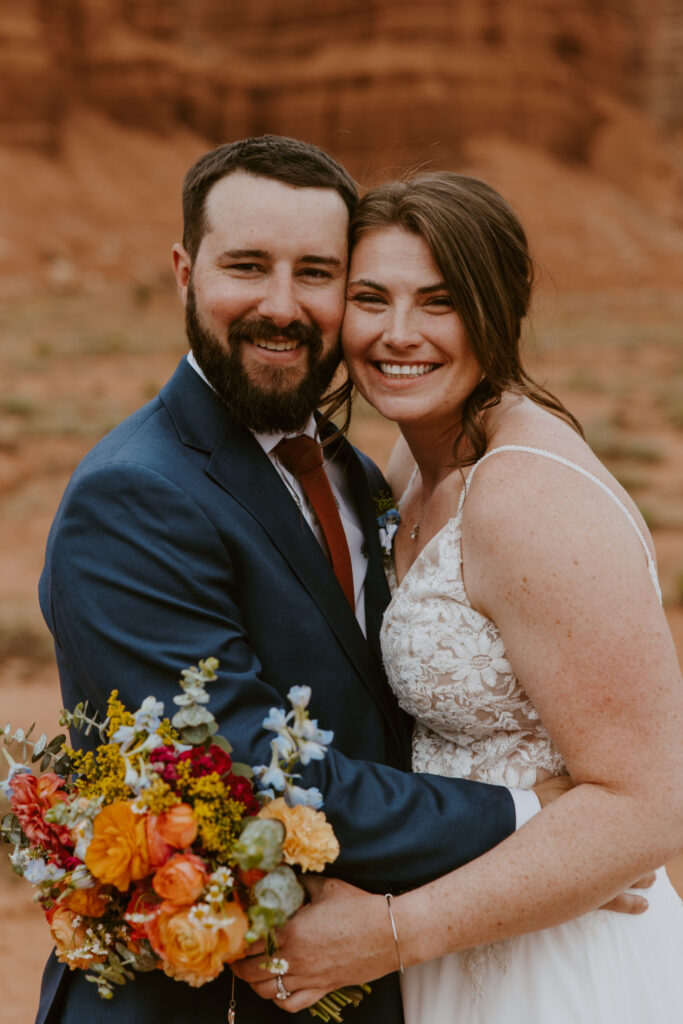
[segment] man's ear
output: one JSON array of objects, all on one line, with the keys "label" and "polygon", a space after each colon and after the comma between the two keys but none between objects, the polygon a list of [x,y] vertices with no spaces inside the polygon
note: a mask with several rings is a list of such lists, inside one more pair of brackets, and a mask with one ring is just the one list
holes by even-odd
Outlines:
[{"label": "man's ear", "polygon": [[191,271],[191,260],[189,255],[180,243],[176,243],[173,247],[172,254],[173,264],[178,290],[184,306],[186,303]]}]

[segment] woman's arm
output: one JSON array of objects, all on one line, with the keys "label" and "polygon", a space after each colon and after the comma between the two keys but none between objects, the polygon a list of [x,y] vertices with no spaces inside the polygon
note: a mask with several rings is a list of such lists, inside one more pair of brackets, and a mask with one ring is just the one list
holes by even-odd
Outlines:
[{"label": "woman's arm", "polygon": [[[578,784],[498,847],[455,872],[393,900],[403,963],[408,965],[485,942],[555,925],[595,908],[683,849],[683,688],[673,644],[646,565],[643,549],[630,523],[595,486],[554,464],[531,465],[528,456],[509,454],[479,469],[467,500],[463,534],[465,581],[471,603],[498,624],[511,664]],[[312,991],[370,979],[398,966],[384,898],[343,892],[336,882],[328,895],[288,926],[283,951],[290,963],[287,986]]]}]

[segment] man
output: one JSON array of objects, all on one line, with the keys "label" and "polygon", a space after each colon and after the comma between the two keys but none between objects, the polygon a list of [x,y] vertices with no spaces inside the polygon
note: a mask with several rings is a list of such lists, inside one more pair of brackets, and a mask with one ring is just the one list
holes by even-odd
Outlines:
[{"label": "man", "polygon": [[[326,472],[341,514],[344,548],[311,513],[304,486],[278,444],[284,435],[315,433],[313,413],[339,362],[339,332],[344,305],[348,219],[357,195],[352,181],[337,163],[311,145],[267,136],[223,146],[199,160],[184,181],[184,244],[174,246],[174,264],[192,351],[157,397],[102,440],[76,470],[52,527],[40,589],[42,611],[54,636],[64,700],[69,707],[86,698],[100,710],[113,687],[131,708],[151,693],[170,707],[181,669],[207,655],[220,658],[220,680],[212,690],[211,709],[241,762],[266,762],[269,739],[261,724],[271,706],[282,706],[292,684],[312,686],[312,715],[336,733],[330,756],[304,770],[304,785],[318,785],[342,848],[333,873],[377,892],[412,887],[479,855],[516,828],[515,802],[507,789],[410,774],[410,725],[396,705],[382,672],[377,633],[388,597],[372,499],[384,486],[380,473],[341,438],[328,449]],[[225,1022],[232,974],[196,990],[169,980],[159,971],[140,976],[104,1004],[81,972],[69,973],[53,959],[46,970],[38,1022]],[[357,1021],[401,1022],[399,989],[394,976],[382,979],[352,1017]],[[276,1003],[264,1002],[239,981],[236,994],[239,1021],[281,1021]]]}]

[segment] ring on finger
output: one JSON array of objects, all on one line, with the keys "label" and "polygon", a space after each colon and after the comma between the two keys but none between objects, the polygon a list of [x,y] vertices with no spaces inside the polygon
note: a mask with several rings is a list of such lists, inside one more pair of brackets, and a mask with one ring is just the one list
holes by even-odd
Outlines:
[{"label": "ring on finger", "polygon": [[276,999],[283,1001],[293,995],[287,989],[284,983],[282,976],[278,975],[276,979],[277,985]]}]

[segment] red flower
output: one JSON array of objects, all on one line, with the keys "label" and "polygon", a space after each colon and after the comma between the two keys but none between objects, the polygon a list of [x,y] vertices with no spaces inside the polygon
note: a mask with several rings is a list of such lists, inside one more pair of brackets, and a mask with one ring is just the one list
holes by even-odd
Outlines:
[{"label": "red flower", "polygon": [[54,804],[67,800],[67,796],[62,790],[65,780],[54,773],[45,773],[38,779],[30,773],[18,773],[13,776],[10,783],[12,794],[10,800],[12,809],[16,815],[20,825],[31,844],[39,846],[50,852],[53,858],[60,866],[64,866],[73,853],[73,845],[68,828],[44,821],[44,815]]},{"label": "red flower", "polygon": [[215,744],[211,744],[207,750],[203,747],[194,747],[180,754],[179,761],[189,761],[192,766],[192,773],[194,777],[202,777],[215,772],[222,778],[229,774],[232,764],[232,760],[224,750]]},{"label": "red flower", "polygon": [[247,815],[254,815],[259,812],[261,805],[254,795],[253,786],[250,780],[244,776],[237,776],[231,775],[225,780],[229,785],[229,795],[235,800],[241,802],[244,806]]},{"label": "red flower", "polygon": [[150,755],[150,761],[164,767],[160,772],[160,777],[165,781],[169,783],[177,782],[178,776],[176,767],[179,757],[175,749],[169,746],[161,746],[151,751]]}]

